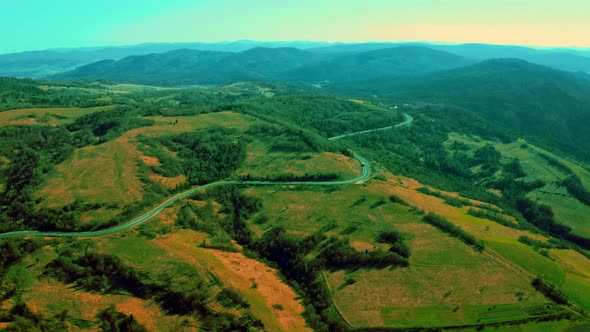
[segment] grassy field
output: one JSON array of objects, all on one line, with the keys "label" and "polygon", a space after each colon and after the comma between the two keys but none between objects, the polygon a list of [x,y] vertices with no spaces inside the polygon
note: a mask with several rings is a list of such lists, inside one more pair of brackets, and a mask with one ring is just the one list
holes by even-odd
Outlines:
[{"label": "grassy field", "polygon": [[302,176],[309,174],[335,173],[343,179],[354,178],[360,174],[358,162],[354,159],[338,154],[328,152],[322,153],[303,153],[270,152],[268,143],[264,143],[257,140],[248,144],[248,154],[245,163],[237,170],[236,175],[243,176],[249,175],[258,178],[271,177],[286,174],[292,174],[296,176]]},{"label": "grassy field", "polygon": [[563,269],[565,273],[565,279],[562,285],[562,290],[569,295],[572,300],[587,310],[590,310],[590,260],[574,250],[551,250],[551,256],[555,258],[558,263]]},{"label": "grassy field", "polygon": [[192,231],[182,231],[175,234],[167,235],[154,241],[155,245],[165,250],[173,259],[204,268],[210,273],[221,279],[224,286],[236,289],[242,294],[251,305],[252,313],[264,322],[266,328],[271,331],[301,331],[308,330],[305,326],[305,321],[301,315],[304,309],[300,300],[296,300],[297,294],[278,277],[277,271],[256,260],[249,258],[238,252],[232,253],[211,249],[204,249],[195,246],[196,242]]},{"label": "grassy field", "polygon": [[[354,244],[364,248],[368,246],[372,247],[376,236],[382,231],[391,229],[394,224],[417,218],[404,207],[385,202],[385,205],[381,205],[381,201],[387,198],[381,194],[369,191],[363,186],[350,185],[346,186],[319,188],[292,188],[252,188],[245,190],[249,193],[262,198],[264,202],[264,213],[268,216],[269,222],[259,225],[252,225],[253,229],[260,234],[273,227],[282,225],[291,233],[302,235],[308,235],[322,229],[327,235],[339,235],[344,234],[351,235]],[[385,209],[388,213],[382,213]]]},{"label": "grassy field", "polygon": [[80,108],[40,108],[18,109],[0,112],[0,127],[12,125],[31,125],[35,124],[56,126],[72,122],[77,118],[83,115],[96,112],[107,110],[115,106],[104,106],[102,107]]},{"label": "grassy field", "polygon": [[[19,294],[22,299],[33,312],[45,316],[53,316],[66,310],[68,327],[72,330],[86,330],[97,322],[96,315],[113,304],[117,311],[133,315],[138,322],[150,330],[174,330],[179,329],[186,325],[184,317],[166,315],[156,304],[148,300],[144,300],[123,294],[100,294],[87,292],[76,288],[71,285],[65,285],[52,279],[41,277],[43,267],[58,255],[53,247],[45,247],[24,259],[16,265],[12,267],[3,282],[10,284],[17,285]],[[189,320],[189,325],[196,327],[196,322]]]},{"label": "grassy field", "polygon": [[570,169],[579,176],[586,189],[590,188],[590,172],[581,164],[559,156],[531,144],[521,139],[511,143],[505,144],[479,140],[478,141],[463,135],[451,134],[447,143],[458,141],[463,142],[472,151],[490,142],[502,154],[503,162],[508,162],[517,158],[527,176],[523,179],[527,181],[542,180],[546,185],[526,195],[531,199],[540,201],[545,204],[551,206],[557,221],[572,228],[574,233],[590,238],[590,207],[583,204],[569,194],[566,188],[560,185],[561,181],[568,176],[563,170],[551,164],[540,155],[549,156]]},{"label": "grassy field", "polygon": [[[380,326],[399,327],[416,326],[416,322],[423,322],[425,327],[468,324],[474,323],[494,310],[499,318],[489,318],[488,321],[516,319],[524,315],[521,310],[544,303],[546,299],[529,285],[533,275],[496,252],[495,245],[481,255],[458,240],[421,221],[421,216],[411,212],[410,208],[389,202],[388,195],[396,195],[418,208],[429,208],[455,222],[467,231],[511,245],[519,245],[517,239],[521,234],[534,235],[502,226],[493,222],[468,216],[465,209],[458,209],[444,204],[442,199],[414,191],[420,185],[410,180],[396,178],[388,174],[388,181],[374,181],[362,186],[354,185],[331,189],[250,188],[246,191],[263,199],[268,223],[251,225],[257,234],[280,224],[291,233],[304,236],[323,229],[327,235],[348,236],[356,250],[371,250],[383,247],[375,241],[380,231],[395,229],[405,234],[412,252],[409,268],[387,269],[363,269],[352,271],[326,271],[323,276],[332,291],[335,304],[346,321],[354,327]],[[538,256],[541,263],[552,262],[522,244],[523,254]],[[348,278],[357,281],[351,285],[347,285]]]},{"label": "grassy field", "polygon": [[[128,204],[141,200],[143,183],[139,180],[137,163],[140,159],[147,163],[157,163],[158,161],[143,155],[137,148],[137,135],[165,135],[190,131],[209,127],[218,124],[230,127],[239,128],[247,127],[252,118],[240,114],[224,112],[188,117],[167,118],[163,117],[154,117],[157,123],[153,126],[130,130],[117,139],[98,145],[92,145],[76,150],[71,158],[56,166],[56,169],[49,173],[44,183],[36,193],[37,197],[43,198],[46,205],[51,207],[62,206],[77,200],[90,203],[114,203],[123,205]],[[156,180],[165,185],[172,186],[182,182],[182,178],[165,178],[156,176]],[[175,120],[179,120],[178,125],[171,125]]]},{"label": "grassy field", "polygon": [[541,322],[529,322],[525,324],[517,325],[510,325],[495,327],[484,327],[483,329],[477,328],[457,329],[458,332],[474,332],[478,331],[489,332],[536,332],[540,331],[547,332],[586,332],[590,327],[587,321],[580,319],[574,320],[565,320]]},{"label": "grassy field", "polygon": [[[442,199],[430,196],[424,197],[418,192],[412,192],[411,188],[417,186],[412,179],[394,188],[397,194],[411,204],[427,211],[431,210],[445,217],[469,233],[484,241],[487,255],[516,273],[531,278],[538,276],[558,286],[572,301],[590,311],[590,306],[587,300],[588,281],[585,266],[590,266],[590,259],[570,250],[550,250],[550,258],[542,255],[517,240],[522,235],[544,241],[546,237],[524,231],[512,229],[490,221],[467,215],[466,208],[456,208],[444,204]],[[582,269],[585,273],[572,272],[572,266],[575,271]]]},{"label": "grassy field", "polygon": [[538,199],[551,207],[555,214],[555,219],[559,222],[572,228],[574,232],[580,235],[590,237],[590,206],[586,206],[570,195],[564,187],[554,184],[563,180],[567,175],[541,158],[538,154],[545,154],[550,156],[569,168],[578,175],[586,188],[590,188],[590,173],[585,169],[579,165],[551,153],[529,144],[527,149],[515,148],[516,143],[508,144],[505,149],[498,149],[508,157],[518,158],[521,162],[524,171],[529,174],[528,179],[539,179],[545,182],[546,186],[538,190],[534,191],[528,195],[531,199]]},{"label": "grassy field", "polygon": [[[148,274],[151,279],[169,279],[176,290],[189,291],[196,280],[202,280],[211,285],[209,305],[215,310],[228,310],[214,301],[215,295],[223,288],[230,288],[240,293],[250,305],[252,314],[262,320],[268,331],[309,331],[302,316],[304,308],[296,293],[279,278],[276,270],[239,252],[226,252],[198,247],[202,243],[209,240],[206,234],[172,227],[179,206],[169,208],[145,227],[161,234],[151,240],[143,235],[143,231],[136,229],[91,240],[84,240],[76,244],[78,250],[89,250],[104,254],[115,255],[137,270]],[[72,245],[68,240],[58,245],[48,246],[28,256],[10,269],[3,283],[18,286],[18,295],[34,312],[43,316],[53,316],[67,310],[69,328],[76,330],[88,330],[97,322],[96,314],[114,304],[116,310],[131,315],[150,331],[159,330],[198,331],[199,322],[188,316],[167,315],[155,302],[134,297],[128,294],[104,294],[87,292],[42,276],[44,266],[59,255],[57,251]],[[13,304],[15,299],[9,299],[3,305]]]},{"label": "grassy field", "polygon": [[[387,180],[374,180],[362,186],[354,185],[335,188],[246,188],[247,193],[263,198],[267,222],[260,224],[254,223],[250,226],[259,235],[275,226],[284,226],[289,233],[305,236],[321,230],[329,236],[347,236],[356,250],[388,249],[374,241],[380,231],[394,229],[404,233],[412,252],[409,268],[385,269],[363,269],[348,271],[325,271],[323,275],[333,294],[334,303],[345,320],[354,327],[382,326],[397,327],[412,327],[418,322],[426,327],[500,322],[530,317],[529,311],[548,301],[529,284],[536,275],[558,286],[572,301],[588,310],[588,268],[590,260],[572,250],[551,250],[550,257],[546,257],[517,240],[522,235],[541,241],[548,240],[545,236],[507,227],[486,219],[477,218],[467,214],[468,207],[458,208],[445,204],[443,199],[415,191],[423,185],[411,179],[403,178],[381,171]],[[389,202],[389,195],[396,195],[419,210],[436,212],[485,243],[486,249],[481,255],[457,240],[422,222],[421,217],[407,207]],[[533,330],[538,324],[525,324],[522,331]],[[555,330],[562,326],[574,326],[570,324],[555,323]]]},{"label": "grassy field", "polygon": [[[209,113],[193,116],[166,117],[162,116],[146,117],[146,118],[156,120],[156,125],[151,127],[143,128],[142,134],[149,135],[162,135],[171,134],[207,128],[214,126],[222,126],[228,128],[244,129],[254,122],[259,120],[251,116],[239,113],[227,112],[219,112],[215,113]],[[176,121],[178,120],[177,124],[173,125],[169,124]]]},{"label": "grassy field", "polygon": [[[445,204],[443,199],[416,191],[424,184],[382,171],[379,177],[363,184],[328,187],[284,186],[247,188],[245,192],[263,199],[264,209],[252,220],[264,220],[250,225],[256,237],[275,226],[283,226],[290,234],[305,236],[322,230],[328,236],[347,237],[357,250],[390,249],[387,245],[377,242],[380,232],[395,230],[401,232],[412,252],[409,267],[323,271],[322,276],[332,293],[334,304],[345,321],[354,327],[435,327],[500,322],[530,317],[530,311],[549,301],[529,284],[537,275],[556,285],[575,303],[590,311],[590,260],[573,250],[551,250],[548,258],[517,240],[524,235],[545,242],[548,237],[500,225],[492,221],[467,215],[468,207],[455,207]],[[169,276],[180,289],[190,287],[191,281],[198,279],[214,284],[211,297],[227,286],[237,291],[251,304],[251,311],[272,331],[300,331],[306,329],[302,314],[304,308],[294,291],[281,280],[276,270],[239,252],[226,252],[198,247],[211,239],[206,234],[175,228],[174,223],[178,209],[177,204],[140,228],[85,242],[91,250],[115,255],[128,264],[154,278]],[[76,150],[73,156],[51,172],[37,194],[49,206],[62,206],[75,200],[92,203],[115,203],[122,206],[141,200],[143,185],[139,179],[139,160],[148,165],[159,165],[159,159],[144,155],[138,148],[137,135],[169,135],[221,125],[243,131],[259,119],[229,111],[195,116],[171,117],[149,117],[156,122],[154,126],[130,130],[115,140]],[[72,324],[95,321],[96,313],[113,303],[119,311],[131,314],[150,330],[196,329],[199,323],[193,319],[184,322],[184,317],[166,316],[155,303],[123,294],[104,295],[85,292],[40,276],[42,266],[57,256],[56,249],[46,247],[12,267],[4,282],[18,284],[23,297],[34,312],[49,316],[68,309]],[[249,142],[246,162],[236,175],[262,177],[289,173],[300,175],[330,172],[345,178],[359,176],[358,161],[333,153],[297,153],[269,152],[269,145],[257,140]],[[496,146],[506,159],[518,158],[531,179],[541,179],[549,183],[543,190],[563,194],[564,189],[550,185],[564,175],[537,158],[536,147],[522,148],[522,142]],[[421,212],[435,212],[483,242],[487,248],[482,254],[424,221]],[[568,218],[568,223],[582,235],[589,223],[585,223],[576,200],[565,195],[551,203],[558,218]],[[530,331],[542,326],[550,331],[575,326],[569,323],[557,322],[549,324],[532,323],[517,327],[519,331]],[[82,221],[107,219],[115,212],[105,208],[83,214]],[[169,188],[185,181],[185,177],[167,178],[154,174],[147,175]],[[563,161],[588,183],[590,174],[578,165]],[[472,150],[484,144],[461,137],[452,138],[464,140]],[[391,195],[400,198],[411,206],[391,202]],[[212,303],[215,308],[222,309],[221,305]],[[54,301],[60,295],[63,301]]]},{"label": "grassy field", "polygon": [[[277,276],[277,271],[256,260],[248,258],[238,251],[231,253],[198,247],[204,241],[210,241],[206,235],[189,230],[172,229],[171,233],[161,235],[152,240],[137,235],[137,231],[131,231],[119,236],[102,238],[97,244],[102,252],[114,254],[139,270],[148,271],[152,275],[165,274],[178,280],[178,284],[189,283],[196,277],[211,282],[222,282],[219,286],[228,287],[239,291],[250,304],[252,313],[264,322],[269,331],[300,331],[307,330],[302,314],[304,309],[300,300],[296,300],[297,295]],[[158,220],[154,220],[153,223],[163,222],[169,226],[176,213],[171,210]]]},{"label": "grassy field", "polygon": [[112,84],[105,84],[94,82],[88,87],[80,87],[58,86],[40,85],[39,88],[45,91],[58,90],[73,90],[87,92],[98,95],[108,96],[110,94],[124,94],[148,92],[167,90],[173,90],[176,88],[151,86],[135,84],[124,83]]},{"label": "grassy field", "polygon": [[62,206],[77,200],[90,203],[106,203],[129,204],[141,199],[143,185],[138,177],[137,160],[140,156],[140,151],[129,141],[133,138],[132,133],[128,132],[117,139],[100,145],[92,145],[76,150],[73,156],[64,162],[56,166],[55,170],[50,172],[41,188],[37,191],[36,195],[44,199],[44,204],[52,207],[57,206]]}]

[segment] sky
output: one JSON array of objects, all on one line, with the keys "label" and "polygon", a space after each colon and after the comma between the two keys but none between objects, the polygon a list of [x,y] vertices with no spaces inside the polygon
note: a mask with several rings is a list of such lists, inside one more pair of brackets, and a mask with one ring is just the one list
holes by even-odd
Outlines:
[{"label": "sky", "polygon": [[423,41],[447,43],[479,42],[483,43],[565,47],[590,47],[590,0],[584,0],[239,0],[0,0],[0,53],[57,48],[137,44],[148,42],[214,42],[246,39],[262,41],[285,41],[302,40],[340,42],[388,41]]}]

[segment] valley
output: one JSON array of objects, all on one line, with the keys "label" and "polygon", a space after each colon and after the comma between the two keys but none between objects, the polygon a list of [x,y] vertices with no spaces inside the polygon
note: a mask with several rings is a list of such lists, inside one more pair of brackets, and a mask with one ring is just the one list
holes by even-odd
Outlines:
[{"label": "valley", "polygon": [[[369,53],[399,70],[422,68],[403,79],[367,75],[354,82],[342,77],[325,89],[251,74],[256,70],[277,66],[288,57],[323,78],[326,73],[343,71],[342,66],[363,62],[364,53],[329,59],[316,55],[326,72],[303,60],[311,50],[255,49],[235,55],[209,51],[203,61],[225,61],[223,68],[248,64],[248,76],[226,76],[221,72],[214,73],[219,85],[188,87],[175,76],[116,81],[95,80],[41,81],[0,78],[0,183],[2,191],[0,215],[0,329],[79,330],[109,330],[104,323],[130,326],[131,330],[320,331],[417,331],[421,330],[486,331],[581,331],[590,324],[590,259],[588,205],[590,175],[584,134],[590,85],[566,73],[517,61],[496,61],[473,64],[460,58],[413,47]],[[168,81],[179,83],[168,87],[136,84]],[[171,51],[186,60],[192,51]],[[436,62],[436,69],[427,70],[423,60]],[[559,93],[542,95],[559,85]],[[283,67],[292,75],[300,69]],[[284,72],[274,67],[275,78]],[[536,116],[534,124],[522,120]],[[132,61],[124,58],[111,66]],[[151,56],[160,60],[171,54]],[[415,56],[421,61],[407,64]]]}]

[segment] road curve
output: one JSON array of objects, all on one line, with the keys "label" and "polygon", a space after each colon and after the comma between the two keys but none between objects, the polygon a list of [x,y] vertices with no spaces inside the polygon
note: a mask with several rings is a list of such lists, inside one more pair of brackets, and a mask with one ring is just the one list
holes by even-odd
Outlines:
[{"label": "road curve", "polygon": [[328,140],[336,140],[348,137],[353,136],[370,133],[387,130],[399,127],[405,126],[410,124],[414,121],[413,117],[407,114],[403,113],[405,120],[401,123],[391,126],[390,126],[374,129],[360,131],[347,134],[340,135],[328,138]]},{"label": "road curve", "polygon": [[[131,228],[144,223],[160,213],[167,207],[181,199],[192,195],[200,191],[224,185],[245,185],[249,186],[294,185],[319,186],[331,186],[338,185],[355,184],[370,178],[372,174],[370,164],[368,160],[357,153],[351,155],[360,162],[361,168],[361,175],[353,179],[345,180],[316,182],[278,181],[250,181],[232,180],[215,182],[192,188],[171,197],[151,210],[140,216],[128,222],[105,229],[92,231],[71,232],[49,231],[17,231],[4,233],[0,234],[0,239],[19,237],[35,236],[48,237],[96,237],[111,234]],[[413,122],[413,118],[404,113],[405,121],[397,125],[332,137],[328,140],[337,140],[346,137],[395,128],[407,125]]]}]

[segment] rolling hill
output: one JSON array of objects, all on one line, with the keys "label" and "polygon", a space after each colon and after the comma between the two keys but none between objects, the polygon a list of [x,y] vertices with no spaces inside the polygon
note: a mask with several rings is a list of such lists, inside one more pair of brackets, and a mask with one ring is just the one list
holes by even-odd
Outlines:
[{"label": "rolling hill", "polygon": [[579,70],[590,74],[590,58],[587,53],[580,52],[575,50],[559,49],[536,49],[522,46],[500,45],[476,44],[463,44],[459,45],[431,45],[432,48],[460,55],[472,59],[481,61],[482,60],[502,58],[518,58],[536,64],[542,65],[561,70],[574,72]]},{"label": "rolling hill", "polygon": [[587,134],[590,130],[590,84],[568,73],[514,59],[487,60],[475,65],[442,72],[433,73],[417,78],[400,79],[396,78],[370,80],[360,83],[336,85],[329,87],[335,91],[358,92],[362,91],[367,95],[377,94],[395,101],[406,101],[440,103],[459,106],[504,127],[512,129],[522,135],[530,135],[569,153],[589,158],[590,140]]},{"label": "rolling hill", "polygon": [[590,73],[590,54],[587,50],[583,49],[545,48],[535,48],[511,45],[498,45],[473,43],[467,44],[455,44],[417,43],[360,43],[354,44],[350,43],[344,44],[330,45],[307,49],[310,51],[325,54],[343,54],[351,55],[379,49],[404,46],[427,47],[431,49],[447,52],[464,57],[473,61],[481,61],[490,59],[505,58],[518,58],[533,63],[547,66],[557,69],[567,71],[581,71],[586,73]]},{"label": "rolling hill", "polygon": [[183,49],[160,54],[152,54],[126,57],[118,61],[110,60],[105,60],[83,66],[71,72],[55,75],[54,77],[60,79],[100,79],[149,84],[154,84],[171,81],[175,81],[179,84],[204,81],[210,82],[216,80],[211,69],[217,62],[232,54],[228,52],[202,51]]},{"label": "rolling hill", "polygon": [[355,81],[391,75],[405,76],[422,74],[434,71],[460,67],[471,63],[471,61],[456,55],[419,46],[398,46],[398,47],[379,49],[338,57],[332,60],[306,66],[281,74],[280,77],[285,80],[298,81],[330,81],[334,82]]}]

